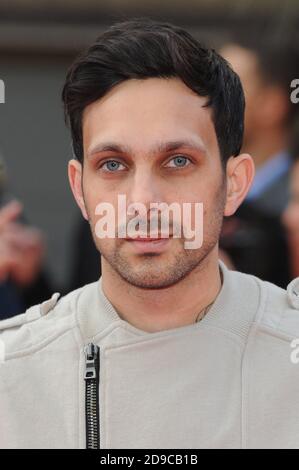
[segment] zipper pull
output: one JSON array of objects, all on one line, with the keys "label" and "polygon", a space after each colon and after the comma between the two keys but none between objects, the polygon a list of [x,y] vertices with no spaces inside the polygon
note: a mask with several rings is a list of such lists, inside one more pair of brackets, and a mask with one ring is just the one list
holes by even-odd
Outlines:
[{"label": "zipper pull", "polygon": [[87,380],[91,379],[95,379],[97,376],[97,366],[98,350],[99,350],[98,346],[92,343],[89,343],[86,347],[85,345],[84,351],[86,359],[86,366],[84,379]]}]

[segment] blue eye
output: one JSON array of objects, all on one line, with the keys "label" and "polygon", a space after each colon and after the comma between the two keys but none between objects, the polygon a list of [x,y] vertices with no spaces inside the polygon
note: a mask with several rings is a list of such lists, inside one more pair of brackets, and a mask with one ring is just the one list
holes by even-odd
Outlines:
[{"label": "blue eye", "polygon": [[[100,167],[102,168],[106,171],[110,172],[114,172],[118,170],[121,165],[124,169],[126,167],[119,162],[115,160],[110,160],[105,162],[104,162],[102,166]],[[104,168],[105,166],[106,164],[106,168]]]},{"label": "blue eye", "polygon": [[[178,155],[171,160],[169,161],[167,166],[169,166],[173,168],[175,167],[178,168],[182,168],[187,166],[190,164],[186,165],[187,162],[191,163],[189,159],[186,157],[182,155]],[[174,165],[170,165],[171,162],[174,162]]]}]

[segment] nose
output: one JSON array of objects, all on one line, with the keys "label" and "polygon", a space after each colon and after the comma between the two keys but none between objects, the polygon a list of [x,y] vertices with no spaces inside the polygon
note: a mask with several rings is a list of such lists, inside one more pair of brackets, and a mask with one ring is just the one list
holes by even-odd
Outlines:
[{"label": "nose", "polygon": [[144,168],[140,168],[137,172],[136,170],[129,192],[127,194],[127,201],[128,205],[136,205],[136,207],[140,203],[145,207],[148,213],[150,209],[150,206],[152,202],[158,203],[163,201],[162,194],[161,182],[159,182],[157,177],[150,172],[151,171]]}]

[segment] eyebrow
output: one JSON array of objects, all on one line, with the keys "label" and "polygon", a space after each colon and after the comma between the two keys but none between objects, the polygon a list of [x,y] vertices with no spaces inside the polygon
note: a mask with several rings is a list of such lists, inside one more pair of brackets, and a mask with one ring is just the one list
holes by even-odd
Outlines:
[{"label": "eyebrow", "polygon": [[[206,154],[206,149],[204,145],[199,141],[192,140],[188,139],[189,140],[177,140],[173,141],[161,142],[157,143],[149,152],[151,154],[157,154],[165,152],[173,151],[183,147],[187,148],[191,148]],[[129,146],[116,143],[112,142],[104,142],[97,144],[88,151],[87,156],[90,157],[95,154],[102,152],[107,152],[109,151],[119,153],[125,153],[129,154],[134,152]]]}]

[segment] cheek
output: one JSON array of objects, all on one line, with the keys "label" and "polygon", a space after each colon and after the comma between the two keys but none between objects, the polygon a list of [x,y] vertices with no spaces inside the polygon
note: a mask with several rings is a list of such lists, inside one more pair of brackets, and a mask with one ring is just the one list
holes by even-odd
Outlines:
[{"label": "cheek", "polygon": [[217,176],[212,178],[211,175],[208,175],[199,179],[196,183],[196,185],[190,186],[188,189],[188,193],[185,188],[184,197],[185,198],[181,198],[180,202],[191,202],[193,206],[195,203],[201,203],[203,207],[203,211],[205,216],[212,216],[215,211],[219,212],[219,206],[224,205],[225,196],[223,183],[221,178],[222,177],[218,175],[219,169],[214,168],[214,174]]},{"label": "cheek", "polygon": [[104,196],[103,191],[98,181],[93,175],[86,172],[83,176],[83,189],[85,204],[90,213],[95,214],[95,209],[98,204],[104,200],[103,198]]},{"label": "cheek", "polygon": [[95,193],[84,193],[84,197],[85,207],[89,217],[92,226],[94,226],[94,224],[97,220],[98,216],[96,214],[96,208],[98,204],[99,201]]}]

